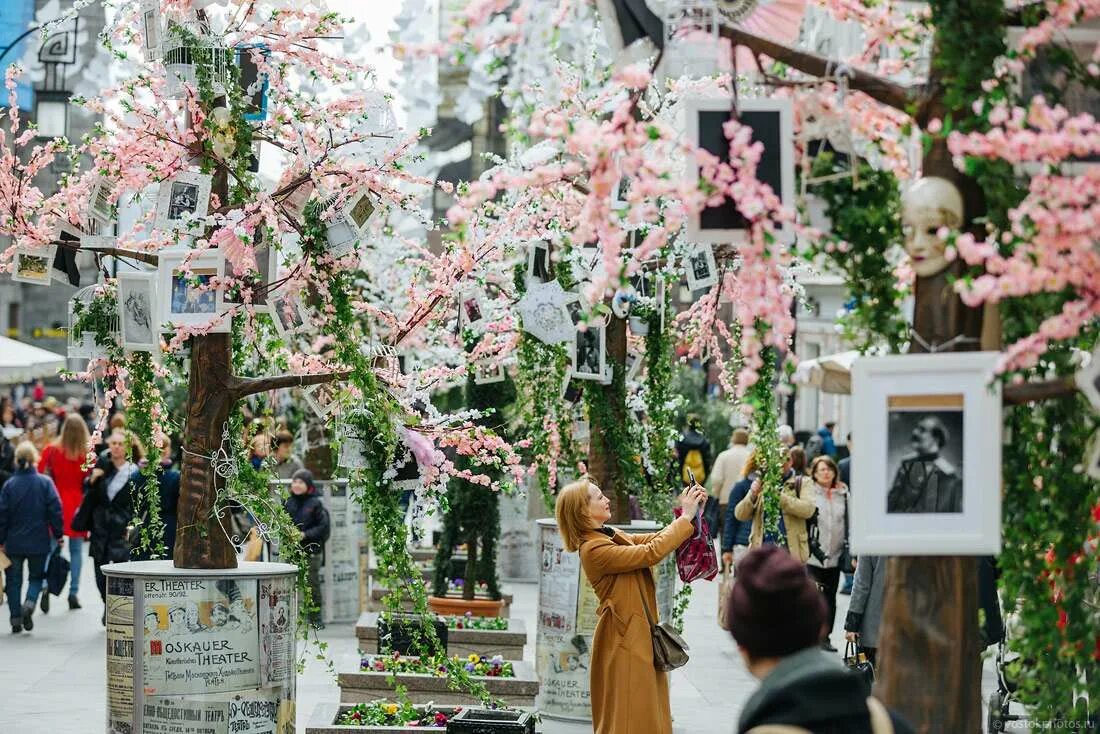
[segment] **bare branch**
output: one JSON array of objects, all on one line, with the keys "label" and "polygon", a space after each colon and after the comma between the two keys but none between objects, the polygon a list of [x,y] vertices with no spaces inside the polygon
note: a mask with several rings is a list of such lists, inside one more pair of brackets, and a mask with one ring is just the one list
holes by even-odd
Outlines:
[{"label": "bare branch", "polygon": [[267,391],[332,383],[346,379],[352,375],[351,371],[299,375],[289,374],[258,378],[236,378],[232,390],[235,400],[251,395]]},{"label": "bare branch", "polygon": [[155,266],[159,264],[159,256],[155,254],[116,248],[82,247],[80,248],[71,248],[77,251],[86,251],[102,256],[111,256],[130,259],[146,263]]},{"label": "bare branch", "polygon": [[1032,383],[1024,383],[1017,385],[1007,385],[1003,388],[1002,399],[1005,405],[1018,405],[1066,397],[1074,394],[1078,390],[1072,376],[1058,379]]},{"label": "bare branch", "polygon": [[[733,44],[743,46],[755,53],[765,55],[804,73],[825,79],[835,74],[838,62],[816,53],[790,47],[730,26],[722,26],[720,30],[722,37],[730,39]],[[863,92],[877,101],[904,112],[910,112],[910,106],[922,99],[923,86],[908,86],[896,83],[886,78],[851,67],[849,71],[849,89]]]}]

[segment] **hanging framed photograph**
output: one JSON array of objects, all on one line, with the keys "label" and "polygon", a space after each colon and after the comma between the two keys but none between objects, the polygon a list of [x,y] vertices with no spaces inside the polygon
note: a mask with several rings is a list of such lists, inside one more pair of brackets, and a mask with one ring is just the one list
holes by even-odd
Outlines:
[{"label": "hanging framed photograph", "polygon": [[129,351],[160,352],[160,346],[157,301],[156,294],[157,272],[119,272],[117,279],[118,286],[117,297],[121,338],[123,348]]},{"label": "hanging framed photograph", "polygon": [[[267,292],[270,284],[276,281],[279,263],[278,252],[258,231],[255,239],[257,243],[253,249],[256,271],[252,273],[253,283],[251,289],[253,294],[251,302],[257,311],[266,311],[269,299],[275,294]],[[238,274],[234,273],[239,282],[239,286],[234,289],[235,294],[226,294],[225,303],[240,304],[245,301],[239,291],[249,288],[248,280],[244,279],[245,273]]]},{"label": "hanging framed photograph", "polygon": [[337,425],[337,434],[340,439],[340,448],[338,454],[337,465],[343,468],[352,469],[362,469],[369,468],[369,463],[366,456],[367,450],[365,441],[356,434],[356,426],[350,421]]},{"label": "hanging framed photograph", "polygon": [[[351,253],[369,228],[369,224],[376,210],[375,206],[368,192],[364,191],[349,196],[340,210],[331,216],[326,225],[327,253],[333,257],[341,258]],[[326,204],[326,209],[335,202],[338,195],[333,195]]]},{"label": "hanging framed photograph", "polygon": [[503,382],[506,378],[504,367],[498,360],[494,365],[494,360],[490,359],[477,361],[474,365],[474,383],[477,385],[483,385]]},{"label": "hanging framed photograph", "polygon": [[629,209],[629,203],[627,200],[631,182],[630,178],[624,175],[620,177],[612,193],[611,208],[616,211],[623,211]]},{"label": "hanging framed photograph", "polygon": [[304,398],[309,406],[320,419],[326,419],[338,406],[338,395],[337,388],[331,383],[308,386],[304,391]]},{"label": "hanging framed photograph", "polygon": [[162,50],[162,35],[161,0],[143,0],[140,6],[141,30],[141,41],[143,56],[146,61],[154,61],[160,57]]},{"label": "hanging framed photograph", "polygon": [[161,306],[159,322],[179,326],[207,326],[213,324],[212,333],[227,333],[231,326],[231,319],[225,316],[224,286],[219,284],[224,275],[225,260],[220,250],[210,250],[190,256],[190,251],[178,250],[174,251],[162,251],[159,256],[157,292]]},{"label": "hanging framed photograph", "polygon": [[460,328],[464,328],[468,326],[474,326],[482,322],[485,317],[483,305],[477,292],[468,289],[459,296],[459,324]]},{"label": "hanging framed photograph", "polygon": [[269,306],[274,326],[277,332],[285,341],[289,341],[300,335],[305,324],[305,319],[298,300],[290,298],[284,294],[278,294],[269,300]]},{"label": "hanging framed photograph", "polygon": [[205,228],[205,218],[208,213],[211,190],[211,175],[182,170],[170,179],[161,182],[158,197],[155,227],[163,231],[176,231],[194,235],[201,235]]},{"label": "hanging framed photograph", "polygon": [[852,402],[862,407],[855,414],[853,436],[860,448],[853,458],[852,479],[854,486],[865,488],[859,502],[851,504],[851,550],[858,555],[989,555],[1001,551],[1001,457],[1002,431],[1000,385],[992,376],[1000,353],[921,354],[858,359],[852,369]]},{"label": "hanging framed photograph", "polygon": [[[738,98],[737,103],[739,121],[752,129],[751,142],[761,144],[763,151],[757,167],[757,180],[768,185],[785,206],[793,209],[795,205],[795,184],[793,110],[790,100],[778,98],[756,99]],[[691,98],[684,101],[687,124],[687,141],[712,154],[721,162],[729,163],[729,142],[723,127],[732,117],[733,100],[729,95],[710,98]],[[743,242],[747,236],[750,223],[732,200],[726,199],[720,205],[704,208],[700,213],[689,216],[686,229],[686,237],[690,242],[717,244]],[[688,155],[686,176],[690,182],[698,181],[702,172],[696,156]],[[779,230],[787,237],[794,237],[790,224]]]},{"label": "hanging framed photograph", "polygon": [[578,328],[575,335],[573,367],[571,374],[572,378],[601,382],[605,379],[606,367],[605,355],[606,345],[606,331],[604,326],[590,324],[583,330]]},{"label": "hanging framed photograph", "polygon": [[258,53],[266,62],[270,56],[270,50],[266,44],[248,44],[235,47],[236,59],[240,75],[239,81],[243,94],[244,110],[243,119],[256,122],[263,121],[267,115],[269,81],[267,75],[261,72],[258,64],[253,55]]},{"label": "hanging framed photograph", "polygon": [[528,251],[526,275],[526,284],[529,289],[533,285],[549,282],[551,278],[550,273],[550,248],[549,243],[542,241],[537,241],[528,246]]},{"label": "hanging framed photograph", "polygon": [[630,380],[637,378],[640,373],[644,360],[644,354],[637,351],[627,351],[625,369],[627,379]]},{"label": "hanging framed photograph", "polygon": [[[115,214],[111,200],[114,190],[112,183],[105,178],[101,176],[97,180],[92,190],[88,212],[90,216],[105,224],[113,221]],[[92,233],[88,234],[99,234],[98,232]]]},{"label": "hanging framed photograph", "polygon": [[16,248],[13,255],[11,270],[11,276],[13,281],[43,286],[48,286],[51,282],[51,268],[56,256],[57,245],[51,245],[44,247],[33,248],[20,246]]},{"label": "hanging framed photograph", "polygon": [[694,293],[700,290],[712,288],[720,280],[712,245],[707,244],[698,244],[684,257],[684,265],[689,289]]}]

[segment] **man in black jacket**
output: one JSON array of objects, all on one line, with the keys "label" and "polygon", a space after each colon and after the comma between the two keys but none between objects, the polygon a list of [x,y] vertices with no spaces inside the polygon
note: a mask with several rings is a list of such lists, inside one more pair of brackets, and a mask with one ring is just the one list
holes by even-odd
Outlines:
[{"label": "man in black jacket", "polygon": [[316,487],[313,475],[309,470],[302,469],[294,474],[290,487],[291,494],[284,503],[284,508],[303,535],[301,543],[308,558],[308,577],[312,598],[312,607],[310,611],[310,624],[317,629],[324,629],[321,610],[322,604],[320,589],[320,570],[323,562],[324,546],[330,535],[330,524],[329,515],[316,491]]}]

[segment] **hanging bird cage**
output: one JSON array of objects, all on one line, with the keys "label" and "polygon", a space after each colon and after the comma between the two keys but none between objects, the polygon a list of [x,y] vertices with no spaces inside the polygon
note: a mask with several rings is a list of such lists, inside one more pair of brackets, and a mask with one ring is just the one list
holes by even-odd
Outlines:
[{"label": "hanging bird cage", "polygon": [[200,74],[207,77],[215,95],[224,95],[234,57],[234,51],[226,47],[215,38],[204,33],[202,28],[189,24],[181,31],[175,28],[167,34],[163,56],[163,62],[166,70],[167,94],[169,98],[180,99],[186,95],[186,84],[198,88]]},{"label": "hanging bird cage", "polygon": [[[827,109],[807,110],[799,132],[800,143],[803,149],[800,196],[805,200],[812,186],[850,178],[853,188],[859,185],[859,158],[852,134],[851,121],[847,112],[848,83],[851,72],[846,65],[840,64],[835,72],[834,80],[836,85],[835,110],[831,112]],[[814,176],[813,165],[817,155],[827,146],[839,156],[833,171]],[[817,150],[811,150],[815,145]]]},{"label": "hanging bird cage", "polygon": [[[92,311],[97,298],[102,298],[103,284],[97,284],[80,288],[68,303],[68,323],[67,354],[69,358],[93,359],[105,356],[105,346],[97,344],[95,331],[82,331],[78,325],[81,315]],[[108,319],[108,334],[110,341],[121,345],[121,332],[117,309],[111,309]]]},{"label": "hanging bird cage", "polygon": [[670,0],[664,6],[664,21],[665,43],[662,65],[664,78],[677,79],[684,76],[703,77],[718,75],[723,70],[719,42],[719,17],[715,0]]}]

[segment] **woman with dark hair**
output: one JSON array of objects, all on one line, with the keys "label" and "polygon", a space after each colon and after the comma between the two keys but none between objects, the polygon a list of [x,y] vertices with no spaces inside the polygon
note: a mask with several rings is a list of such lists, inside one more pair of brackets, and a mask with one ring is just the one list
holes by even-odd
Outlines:
[{"label": "woman with dark hair", "polygon": [[[101,570],[102,565],[130,560],[129,528],[133,520],[134,511],[133,492],[144,483],[137,465],[143,456],[140,445],[122,430],[116,430],[107,438],[107,451],[89,477],[89,488],[79,515],[90,518],[90,551],[94,564],[97,587],[104,602],[106,598],[106,579]],[[105,625],[105,612],[100,622]]]},{"label": "woman with dark hair", "polygon": [[821,588],[827,603],[827,619],[828,631],[822,645],[826,651],[837,651],[828,638],[833,628],[836,614],[836,597],[841,572],[839,564],[848,530],[847,525],[847,488],[839,479],[839,470],[834,460],[826,455],[821,455],[812,460],[811,475],[814,487],[820,550],[826,555],[823,559],[813,555],[807,560],[809,572]]},{"label": "woman with dark hair", "polygon": [[[68,599],[69,609],[80,609],[78,594],[84,548],[87,533],[73,530],[71,526],[73,518],[83,499],[83,483],[91,470],[84,467],[89,447],[89,435],[84,418],[74,413],[66,417],[59,437],[45,448],[38,463],[38,471],[52,478],[60,496],[65,536],[69,538],[69,549],[71,572]],[[43,613],[48,612],[48,593],[41,600]]]}]

